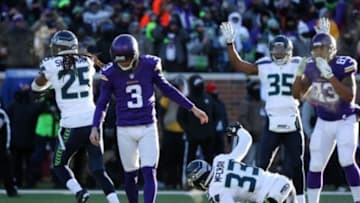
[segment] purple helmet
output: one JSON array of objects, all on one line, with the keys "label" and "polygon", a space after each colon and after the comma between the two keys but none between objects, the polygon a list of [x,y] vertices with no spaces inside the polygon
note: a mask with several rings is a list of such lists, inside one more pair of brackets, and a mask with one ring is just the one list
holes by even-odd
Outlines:
[{"label": "purple helmet", "polygon": [[278,65],[283,65],[285,64],[291,59],[293,51],[293,45],[291,40],[287,37],[283,35],[277,35],[270,43],[269,50],[270,48],[270,55],[273,62]]},{"label": "purple helmet", "polygon": [[[119,34],[113,41],[111,45],[110,52],[111,57],[115,64],[116,62],[120,68],[125,71],[128,70],[132,69],[139,56],[139,50],[137,41],[132,35],[126,34]],[[127,62],[125,61],[130,61],[129,65],[125,66],[124,66],[119,63],[123,62]]]},{"label": "purple helmet", "polygon": [[[324,33],[317,33],[312,39],[311,44],[311,48],[312,50],[317,47],[326,47],[328,48],[326,52],[328,52],[323,54],[327,56],[325,57],[330,60],[331,59],[334,57],[337,51],[336,44],[336,40],[330,34]],[[312,53],[313,57],[317,57],[318,56],[314,56],[313,50]]]}]

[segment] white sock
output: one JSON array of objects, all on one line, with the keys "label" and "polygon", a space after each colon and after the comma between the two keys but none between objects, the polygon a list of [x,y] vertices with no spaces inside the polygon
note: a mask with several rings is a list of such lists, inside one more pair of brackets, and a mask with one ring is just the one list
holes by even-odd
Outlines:
[{"label": "white sock", "polygon": [[359,202],[360,200],[360,186],[352,186],[350,187],[354,201],[355,202]]},{"label": "white sock", "polygon": [[319,203],[321,188],[315,188],[313,189],[307,188],[308,203]]},{"label": "white sock", "polygon": [[76,179],[72,178],[70,179],[66,182],[66,184],[67,188],[75,194],[81,190],[82,190],[82,188],[79,183],[78,183]]},{"label": "white sock", "polygon": [[111,192],[113,193],[109,193],[106,197],[109,203],[120,203],[120,202],[117,196],[116,192]]},{"label": "white sock", "polygon": [[305,195],[303,194],[301,195],[296,195],[297,203],[305,203]]}]

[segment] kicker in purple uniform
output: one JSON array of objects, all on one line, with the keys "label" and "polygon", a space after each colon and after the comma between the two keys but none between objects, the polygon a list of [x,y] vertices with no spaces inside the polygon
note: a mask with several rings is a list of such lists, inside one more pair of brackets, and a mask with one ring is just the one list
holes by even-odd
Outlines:
[{"label": "kicker in purple uniform", "polygon": [[157,187],[156,170],[159,158],[159,151],[158,132],[156,122],[155,97],[155,85],[168,97],[183,107],[193,112],[195,116],[199,118],[201,123],[207,122],[207,115],[184,96],[164,78],[162,72],[161,61],[159,57],[148,55],[140,55],[137,42],[133,36],[126,34],[121,34],[114,39],[111,46],[110,52],[113,62],[110,63],[101,70],[102,80],[100,95],[98,99],[94,116],[92,133],[90,137],[94,145],[98,143],[98,129],[101,124],[107,105],[111,99],[111,95],[115,95],[116,105],[116,119],[118,144],[121,161],[125,171],[125,190],[130,203],[138,203],[138,184],[137,184],[139,169],[141,169],[144,181],[144,203],[154,203],[156,200]]}]

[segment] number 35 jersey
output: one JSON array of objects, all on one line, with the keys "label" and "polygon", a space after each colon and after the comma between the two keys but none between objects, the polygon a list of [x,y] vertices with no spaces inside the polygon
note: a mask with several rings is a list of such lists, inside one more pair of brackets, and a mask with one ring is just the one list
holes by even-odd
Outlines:
[{"label": "number 35 jersey", "polygon": [[230,203],[244,200],[248,200],[262,203],[265,199],[271,188],[275,184],[276,178],[280,175],[273,173],[273,174],[266,172],[260,168],[249,166],[241,162],[234,161],[232,158],[225,154],[221,154],[216,156],[213,162],[213,177],[210,183],[208,191],[208,196],[209,200],[215,203],[224,203],[222,202]]},{"label": "number 35 jersey", "polygon": [[92,119],[95,108],[93,97],[93,92],[92,88],[95,71],[94,64],[90,58],[85,56],[75,56],[75,68],[68,70],[64,70],[63,65],[63,56],[56,56],[43,59],[40,65],[41,71],[50,82],[55,91],[57,104],[61,112],[60,127],[71,128],[87,126],[92,124]]},{"label": "number 35 jersey", "polygon": [[296,72],[299,65],[301,61],[301,57],[292,57],[289,62],[283,65],[278,65],[273,62],[269,57],[264,57],[255,62],[258,68],[258,73],[261,85],[262,96],[266,103],[265,108],[268,115],[280,116],[285,115],[297,115],[297,108],[299,104],[298,100],[294,99],[292,95],[292,87],[296,76]]}]

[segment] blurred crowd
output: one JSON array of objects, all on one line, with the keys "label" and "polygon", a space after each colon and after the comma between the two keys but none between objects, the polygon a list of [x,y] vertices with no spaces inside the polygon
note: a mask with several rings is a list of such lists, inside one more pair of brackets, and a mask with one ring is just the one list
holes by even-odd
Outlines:
[{"label": "blurred crowd", "polygon": [[136,37],[139,42],[141,53],[159,55],[162,59],[165,71],[172,72],[233,72],[227,57],[224,40],[217,26],[224,21],[229,21],[236,30],[236,49],[244,59],[252,62],[264,55],[269,55],[268,43],[276,34],[283,34],[289,37],[294,43],[294,55],[305,56],[309,54],[309,46],[310,40],[314,33],[314,26],[320,17],[328,17],[331,21],[331,33],[339,42],[339,54],[350,55],[359,61],[360,51],[360,45],[359,41],[360,33],[360,0],[264,0],[176,0],[172,1],[164,0],[42,0],[17,1],[3,0],[0,4],[1,15],[0,30],[0,70],[5,70],[11,68],[36,68],[42,58],[49,55],[49,38],[58,30],[67,28],[76,33],[83,49],[98,55],[100,59],[106,62],[110,61],[109,46],[114,36],[124,33],[130,33]]}]

